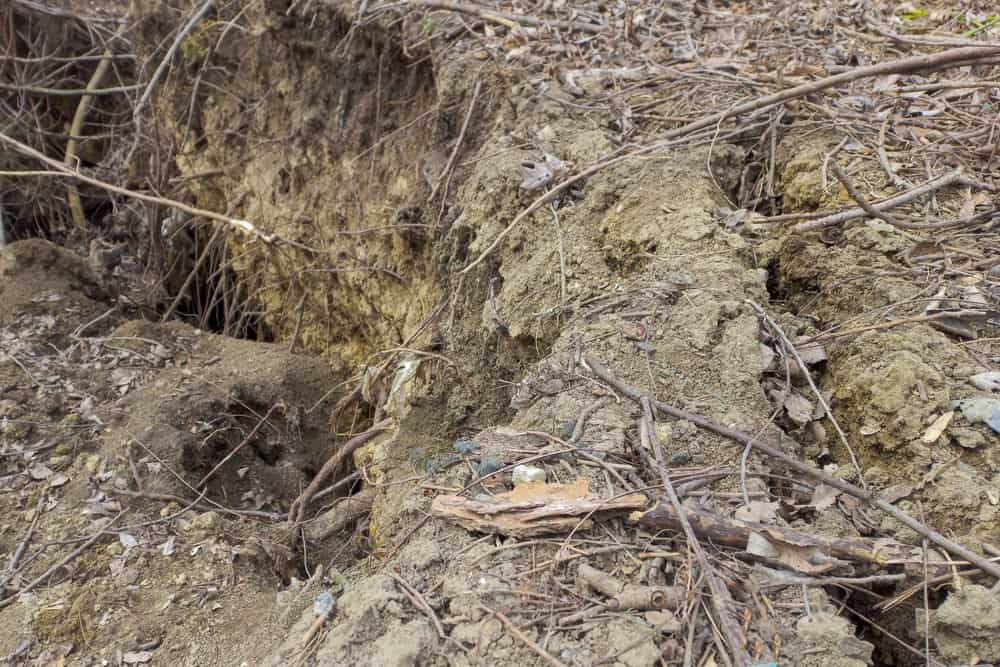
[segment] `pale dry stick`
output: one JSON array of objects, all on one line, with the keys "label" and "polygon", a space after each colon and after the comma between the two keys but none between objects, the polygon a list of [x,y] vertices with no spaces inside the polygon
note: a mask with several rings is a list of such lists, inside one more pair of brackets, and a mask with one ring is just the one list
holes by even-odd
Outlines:
[{"label": "pale dry stick", "polygon": [[598,399],[593,403],[582,411],[575,424],[573,431],[569,440],[569,444],[574,445],[578,443],[583,436],[587,420],[595,413],[613,400],[609,397],[603,397]]},{"label": "pale dry stick", "polygon": [[[983,189],[992,190],[992,186],[974,181],[962,175],[961,170],[955,170],[932,179],[913,189],[869,205],[872,210],[878,212],[883,212],[911,202],[920,197],[952,185],[964,185],[970,187],[978,187],[987,186]],[[789,229],[793,232],[801,233],[839,224],[869,215],[871,215],[860,206],[796,224]],[[939,225],[933,223],[929,225],[917,225],[913,229],[933,229]]]},{"label": "pale dry stick", "polygon": [[809,587],[823,587],[831,585],[854,586],[896,584],[906,580],[908,575],[902,573],[896,574],[887,574],[858,577],[829,576],[823,577],[815,577],[795,574],[782,570],[767,569],[768,580],[767,585],[799,585]]},{"label": "pale dry stick", "polygon": [[219,469],[236,455],[257,433],[260,429],[267,421],[275,410],[279,409],[284,413],[287,407],[280,401],[270,407],[265,415],[259,419],[257,423],[248,435],[221,460],[195,485],[198,488],[204,487],[206,483],[210,480]]},{"label": "pale dry stick", "polygon": [[77,339],[81,337],[84,331],[97,324],[112,315],[118,312],[119,307],[117,304],[101,315],[86,323],[80,326],[70,334],[71,338]]},{"label": "pale dry stick", "polygon": [[688,544],[693,551],[711,592],[711,603],[718,621],[724,632],[724,639],[733,660],[738,667],[748,667],[753,662],[744,647],[745,640],[742,632],[731,616],[731,597],[708,558],[686,514],[668,473],[656,431],[649,397],[641,396],[640,401],[646,426],[645,432],[653,451],[664,490],[670,502],[677,514]]},{"label": "pale dry stick", "polygon": [[420,592],[413,588],[398,575],[392,572],[388,572],[389,576],[394,580],[411,603],[415,607],[420,611],[425,614],[432,623],[440,639],[444,640],[448,637],[437,615]]},{"label": "pale dry stick", "polygon": [[846,190],[848,194],[864,211],[869,216],[883,221],[895,227],[905,229],[919,229],[925,226],[905,222],[897,219],[889,214],[888,212],[879,210],[873,207],[854,185],[854,184],[835,160],[829,165],[834,174]]},{"label": "pale dry stick", "polygon": [[[760,305],[749,299],[745,302],[757,312],[758,316],[765,322],[780,339],[787,352],[793,356],[806,379],[813,393],[826,412],[827,416],[834,427],[842,443],[847,450],[862,488],[869,489],[866,482],[855,453],[826,400],[813,381],[809,368],[803,360],[794,345],[777,322],[772,319]],[[835,174],[838,168],[834,163]]]},{"label": "pale dry stick", "polygon": [[24,86],[13,84],[9,84],[0,82],[0,89],[16,91],[20,93],[27,93],[47,96],[66,97],[72,97],[80,95],[99,96],[104,96],[115,95],[133,91],[143,87],[138,84],[107,88],[89,89],[57,89],[41,87]]},{"label": "pale dry stick", "polygon": [[[99,62],[86,86],[85,92],[78,104],[68,133],[70,138],[67,143],[63,161],[68,167],[72,167],[76,158],[79,143],[77,137],[82,135],[83,126],[94,100],[93,92],[99,88],[110,66],[112,53],[109,45],[104,52],[104,57]],[[77,186],[72,183],[67,187],[68,202],[75,225],[80,228],[84,228],[86,221],[82,204]],[[122,23],[114,37],[118,37],[125,27]]]},{"label": "pale dry stick", "polygon": [[460,271],[458,275],[464,275],[483,262],[512,230],[532,213],[571,185],[607,168],[630,158],[666,148],[671,145],[671,141],[719,123],[724,120],[848,83],[860,79],[890,74],[939,69],[958,62],[1000,54],[1000,47],[963,47],[936,53],[883,62],[871,66],[861,67],[736,105],[665,133],[659,140],[623,155],[613,155],[586,168],[549,189],[518,214],[480,254],[477,258]]},{"label": "pale dry stick", "polygon": [[7,571],[0,582],[0,596],[5,592],[7,584],[14,576],[18,570],[18,566],[31,540],[40,517],[42,508],[47,497],[46,493],[42,492],[39,496],[30,524],[23,538],[8,559],[8,566]]},{"label": "pale dry stick", "polygon": [[[847,215],[845,219],[839,219],[829,224],[834,224],[865,216],[864,211],[858,207],[848,209],[790,213],[758,218],[754,222],[758,224],[772,224],[797,221],[815,221]],[[929,187],[933,189],[943,187],[938,180],[945,177],[961,177],[959,169],[943,176],[932,179],[918,186],[914,186],[914,190],[910,190],[873,202],[872,205],[877,208],[888,202],[892,202],[891,206],[893,207],[905,204],[929,192],[921,188]],[[953,181],[944,182],[944,186],[950,185]]]},{"label": "pale dry stick", "polygon": [[446,177],[453,168],[455,161],[460,150],[474,110],[477,102],[481,87],[482,79],[477,77],[469,105],[458,137],[450,155],[442,171],[438,174],[431,192],[428,197],[428,201],[432,201],[435,197]]},{"label": "pale dry stick", "polygon": [[363,445],[379,434],[392,426],[393,421],[391,418],[382,420],[367,430],[345,442],[326,462],[307,487],[292,504],[289,510],[290,521],[294,524],[300,523],[304,519],[304,515],[308,505],[313,496],[337,467]]},{"label": "pale dry stick", "polygon": [[821,179],[821,186],[823,191],[825,192],[828,186],[828,179],[827,175],[829,164],[830,162],[835,160],[836,157],[849,140],[849,136],[844,136],[838,144],[828,153],[824,155],[820,171]]},{"label": "pale dry stick", "polygon": [[552,667],[566,667],[563,663],[544,650],[544,649],[524,634],[506,615],[499,611],[490,608],[483,605],[479,605],[483,610],[499,619],[507,630],[526,646],[536,653],[540,657]]},{"label": "pale dry stick", "polygon": [[85,175],[69,168],[59,162],[48,157],[36,150],[0,132],[0,142],[7,143],[23,154],[30,156],[46,164],[56,170],[61,175],[71,177],[104,190],[149,203],[160,205],[186,212],[193,216],[202,217],[229,225],[267,244],[285,243],[301,248],[301,244],[291,242],[275,234],[265,234],[248,221],[233,218],[214,212],[190,206],[181,202],[130,190]]},{"label": "pale dry stick", "polygon": [[[710,431],[722,437],[744,445],[750,444],[759,451],[797,471],[860,500],[881,510],[951,554],[974,565],[995,578],[1000,579],[1000,565],[982,557],[921,523],[889,503],[852,484],[806,464],[778,449],[754,439],[744,432],[718,424],[700,415],[677,408],[658,400],[651,400],[651,405],[664,414],[682,420],[690,421],[700,428]],[[637,403],[641,401],[643,394],[615,376],[603,362],[591,355],[586,355],[581,362],[599,378],[619,392]]]},{"label": "pale dry stick", "polygon": [[817,335],[803,340],[800,345],[809,345],[815,343],[853,336],[864,332],[888,329],[907,324],[927,322],[943,319],[983,318],[983,312],[975,310],[956,310],[927,314],[922,314],[849,330]]},{"label": "pale dry stick", "polygon": [[113,517],[101,530],[57,563],[51,566],[43,573],[20,589],[14,594],[0,601],[0,609],[7,607],[22,594],[29,592],[50,578],[54,573],[74,560],[91,546],[100,538],[108,533],[111,526],[128,511],[123,509]]}]

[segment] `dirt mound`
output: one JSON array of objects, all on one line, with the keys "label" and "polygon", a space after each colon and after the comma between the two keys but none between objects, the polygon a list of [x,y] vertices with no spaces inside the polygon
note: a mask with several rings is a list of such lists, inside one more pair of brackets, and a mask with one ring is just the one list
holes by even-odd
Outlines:
[{"label": "dirt mound", "polygon": [[138,321],[127,323],[112,334],[127,347],[146,352],[152,345],[156,354],[170,358],[173,366],[116,403],[112,409],[117,424],[106,434],[104,452],[110,455],[136,445],[152,466],[154,461],[162,465],[157,475],[143,475],[143,488],[150,492],[181,494],[208,486],[208,499],[223,500],[237,508],[283,513],[328,457],[330,441],[325,407],[339,397],[332,390],[338,385],[327,364],[312,357],[290,354],[282,347],[207,335],[181,324],[155,325]]},{"label": "dirt mound", "polygon": [[[71,251],[41,239],[32,239],[7,245],[0,253],[0,325],[10,325],[15,314],[29,317],[41,314],[55,316],[72,312],[80,323],[86,322],[88,316],[98,315],[110,306],[108,290],[88,260]],[[55,300],[60,302],[59,307],[52,307]]]}]

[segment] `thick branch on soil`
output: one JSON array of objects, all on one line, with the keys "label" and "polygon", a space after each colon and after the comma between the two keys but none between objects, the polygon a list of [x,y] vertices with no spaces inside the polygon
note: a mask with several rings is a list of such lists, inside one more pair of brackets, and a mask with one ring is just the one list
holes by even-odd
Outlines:
[{"label": "thick branch on soil", "polygon": [[[751,535],[755,533],[775,545],[779,551],[792,545],[802,552],[809,551],[826,558],[879,565],[884,565],[887,560],[906,558],[919,558],[920,550],[898,543],[879,544],[866,540],[833,539],[786,528],[729,518],[699,509],[684,507],[684,516],[699,537],[712,543],[745,550]],[[674,506],[662,502],[642,513],[633,515],[630,520],[649,530],[666,530],[679,531],[681,527],[681,518]]]},{"label": "thick branch on soil", "polygon": [[645,495],[637,493],[607,499],[588,493],[588,482],[582,479],[570,484],[527,484],[507,493],[473,499],[452,495],[444,495],[434,498],[431,509],[431,516],[458,524],[471,531],[517,537],[528,537],[572,532],[575,528],[586,529],[592,526],[591,516],[602,518],[645,507],[647,500]]},{"label": "thick branch on soil", "polygon": [[[975,553],[918,521],[889,503],[844,480],[834,477],[740,431],[720,425],[700,415],[676,408],[659,400],[650,400],[651,405],[665,415],[692,422],[699,427],[746,446],[750,446],[773,459],[779,460],[793,469],[861,500],[883,511],[949,553],[978,567],[983,571],[1000,580],[1000,566]],[[638,404],[644,394],[613,375],[606,365],[591,355],[585,355],[583,362],[595,375]]]}]

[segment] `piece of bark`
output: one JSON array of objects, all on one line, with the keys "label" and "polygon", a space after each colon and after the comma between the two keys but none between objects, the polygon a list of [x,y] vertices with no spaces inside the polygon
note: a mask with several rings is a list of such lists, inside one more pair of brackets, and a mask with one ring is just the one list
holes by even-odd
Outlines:
[{"label": "piece of bark", "polygon": [[592,520],[643,508],[647,503],[646,496],[638,493],[607,499],[589,493],[587,480],[581,479],[571,484],[532,483],[519,486],[512,491],[494,496],[480,496],[473,498],[451,495],[437,496],[432,503],[431,515],[457,524],[471,531],[517,537],[567,533],[574,529],[583,530],[592,526]]}]

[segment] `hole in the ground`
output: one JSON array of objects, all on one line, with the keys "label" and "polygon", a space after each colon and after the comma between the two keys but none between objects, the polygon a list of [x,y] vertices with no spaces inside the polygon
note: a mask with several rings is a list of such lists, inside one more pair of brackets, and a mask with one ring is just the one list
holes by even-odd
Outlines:
[{"label": "hole in the ground", "polygon": [[[848,593],[841,589],[830,588],[826,589],[838,606],[843,605],[842,615],[855,626],[858,638],[875,646],[872,656],[873,667],[916,667],[928,664],[924,655],[924,640],[922,635],[915,631],[916,626],[914,621],[915,611],[923,608],[922,594],[916,596],[901,605],[884,612],[878,606],[880,601],[891,598],[898,592],[893,585],[875,585],[869,590]],[[943,601],[943,597],[931,590],[928,602],[932,611]]]},{"label": "hole in the ground", "polygon": [[254,281],[248,276],[237,274],[230,261],[231,252],[214,227],[193,228],[186,224],[177,225],[176,218],[170,218],[163,226],[166,268],[163,283],[167,297],[160,301],[159,315],[168,314],[203,330],[237,338],[268,342],[273,340],[272,334],[264,324],[257,309]]}]

